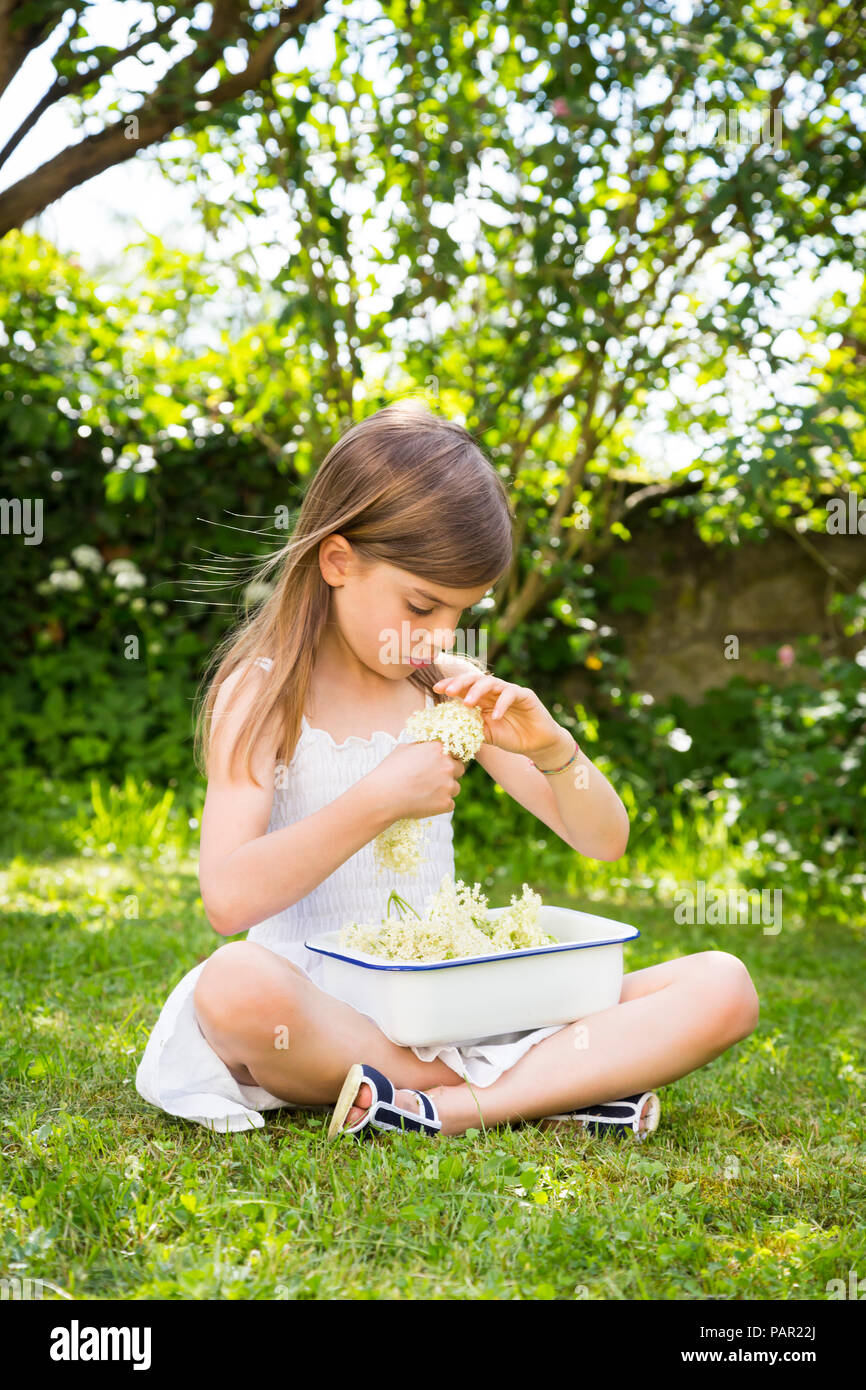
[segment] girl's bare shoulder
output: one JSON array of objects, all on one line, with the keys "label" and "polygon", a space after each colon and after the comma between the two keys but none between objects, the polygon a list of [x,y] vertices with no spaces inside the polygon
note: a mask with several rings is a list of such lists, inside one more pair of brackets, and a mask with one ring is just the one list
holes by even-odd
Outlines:
[{"label": "girl's bare shoulder", "polygon": [[[267,679],[267,672],[256,660],[241,663],[222,679],[216,691],[212,712],[208,776],[228,775],[231,752],[261,690]],[[254,770],[270,768],[276,749],[277,737],[275,729],[269,737],[259,741],[253,764]]]}]

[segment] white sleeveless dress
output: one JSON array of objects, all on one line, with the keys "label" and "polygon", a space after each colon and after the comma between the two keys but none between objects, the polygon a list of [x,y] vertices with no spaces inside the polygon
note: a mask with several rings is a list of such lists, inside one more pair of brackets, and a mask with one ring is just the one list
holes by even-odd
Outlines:
[{"label": "white sleeveless dress", "polygon": [[[183,976],[166,999],[136,1071],[136,1090],[145,1100],[167,1112],[222,1132],[263,1127],[263,1111],[281,1107],[298,1108],[258,1086],[240,1084],[205,1039],[194,1012],[193,991],[206,962],[202,961]],[[444,873],[454,878],[452,812],[432,817],[425,824],[424,862],[416,874],[383,874],[376,865],[372,840],[351,856],[307,896],[248,930],[247,940],[259,943],[298,965],[323,989],[321,958],[303,947],[305,938],[340,927],[349,920],[374,921],[381,919],[389,892],[395,885],[406,899],[421,911],[428,896],[439,888]],[[288,826],[318,811],[371,771],[397,743],[410,741],[405,727],[398,738],[385,731],[377,731],[368,739],[351,736],[338,745],[328,732],[310,725],[304,715],[300,736],[290,764],[275,791],[267,833]],[[455,1073],[455,1084],[465,1077],[478,1088],[490,1085],[534,1045],[567,1024],[462,1043],[411,1048],[423,1062],[441,1058]],[[271,659],[259,658],[258,664],[269,670]],[[328,1110],[333,1107],[306,1105],[299,1108]],[[436,703],[428,693],[427,706]]]}]

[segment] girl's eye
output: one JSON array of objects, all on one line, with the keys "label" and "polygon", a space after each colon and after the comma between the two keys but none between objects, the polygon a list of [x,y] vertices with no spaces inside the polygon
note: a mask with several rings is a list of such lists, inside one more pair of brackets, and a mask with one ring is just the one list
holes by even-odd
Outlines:
[{"label": "girl's eye", "polygon": [[415,607],[411,602],[407,601],[407,605],[410,611],[416,614],[425,616],[430,614],[434,610],[425,610]]}]

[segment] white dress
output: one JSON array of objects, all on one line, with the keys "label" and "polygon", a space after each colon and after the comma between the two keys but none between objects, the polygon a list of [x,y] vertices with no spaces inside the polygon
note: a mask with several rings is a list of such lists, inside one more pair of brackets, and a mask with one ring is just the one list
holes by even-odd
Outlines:
[{"label": "white dress", "polygon": [[[185,974],[169,995],[156,1022],[136,1072],[136,1090],[145,1100],[165,1111],[222,1132],[263,1127],[262,1111],[282,1107],[299,1108],[258,1086],[239,1083],[202,1034],[194,1011],[193,990],[206,962],[202,961]],[[305,897],[249,929],[246,940],[259,943],[299,966],[323,989],[321,958],[303,946],[305,938],[340,927],[349,920],[379,921],[391,890],[394,886],[419,911],[445,875],[455,878],[451,811],[429,818],[425,826],[424,861],[417,874],[380,873],[370,840]],[[405,727],[398,738],[385,731],[377,731],[368,739],[351,736],[338,745],[327,731],[311,726],[304,715],[297,747],[275,793],[267,834],[301,820],[333,801],[380,762],[397,743],[410,741]],[[488,1087],[535,1044],[567,1025],[558,1025],[462,1043],[411,1048],[423,1062],[440,1058],[455,1071],[455,1084],[465,1076],[474,1086]],[[260,657],[258,664],[269,670],[270,659]],[[333,1107],[306,1105],[300,1108],[329,1110]],[[436,702],[427,694],[428,707]]]}]

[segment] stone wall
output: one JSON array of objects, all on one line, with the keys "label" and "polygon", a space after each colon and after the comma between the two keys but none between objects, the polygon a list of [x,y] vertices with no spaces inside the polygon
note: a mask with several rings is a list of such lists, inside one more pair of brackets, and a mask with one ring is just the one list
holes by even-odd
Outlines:
[{"label": "stone wall", "polygon": [[[760,662],[752,655],[758,647],[787,645],[803,634],[818,634],[824,651],[857,651],[864,639],[845,639],[837,618],[827,611],[833,588],[846,587],[833,577],[835,570],[853,587],[866,576],[866,536],[806,535],[805,544],[783,532],[774,532],[764,541],[745,541],[736,547],[709,547],[702,543],[687,520],[668,523],[648,521],[617,554],[627,562],[630,582],[657,581],[651,613],[606,613],[603,620],[618,631],[633,668],[635,685],[662,701],[674,693],[696,701],[710,688],[723,686],[737,673],[750,680],[785,679],[785,669],[777,662]],[[595,688],[592,679],[579,670],[565,684],[566,694],[578,701]],[[726,639],[732,635],[739,639],[739,659],[725,659]]]}]

